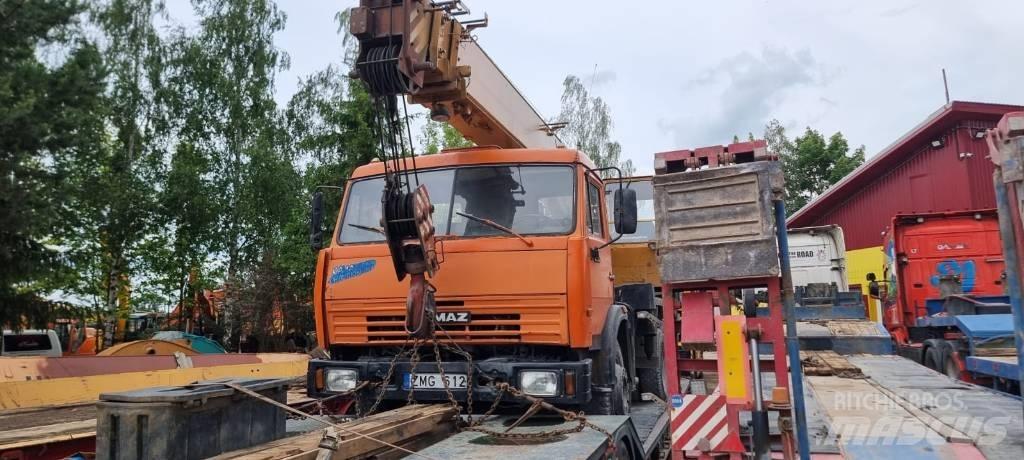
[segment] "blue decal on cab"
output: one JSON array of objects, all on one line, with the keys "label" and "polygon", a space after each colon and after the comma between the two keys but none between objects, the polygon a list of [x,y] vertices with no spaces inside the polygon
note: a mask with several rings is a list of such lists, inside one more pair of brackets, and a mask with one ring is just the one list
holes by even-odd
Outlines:
[{"label": "blue decal on cab", "polygon": [[950,259],[938,263],[935,268],[936,274],[930,277],[930,285],[938,287],[941,276],[949,276],[951,275],[960,277],[961,286],[964,293],[970,293],[974,290],[976,278],[976,265],[974,260],[968,260],[960,261]]},{"label": "blue decal on cab", "polygon": [[671,404],[674,408],[678,409],[682,407],[683,405],[683,398],[679,395],[672,395],[671,398]]},{"label": "blue decal on cab", "polygon": [[340,265],[334,268],[331,273],[328,283],[332,284],[363,275],[375,269],[376,261],[371,259],[352,264]]}]

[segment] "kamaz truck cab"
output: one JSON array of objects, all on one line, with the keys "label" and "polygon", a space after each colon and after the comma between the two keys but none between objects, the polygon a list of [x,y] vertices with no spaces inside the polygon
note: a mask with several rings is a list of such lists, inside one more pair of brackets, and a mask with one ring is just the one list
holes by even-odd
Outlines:
[{"label": "kamaz truck cab", "polygon": [[[448,401],[449,389],[457,400],[465,401],[471,386],[474,402],[489,402],[495,398],[494,382],[507,382],[533,396],[602,413],[627,413],[635,386],[636,371],[633,339],[637,321],[634,306],[615,303],[604,184],[588,156],[567,148],[550,150],[473,148],[420,157],[413,179],[429,190],[442,268],[431,282],[435,290],[437,340],[452,347],[420,346],[420,361],[392,359],[415,344],[404,328],[408,282],[397,281],[380,224],[384,166],[379,161],[356,169],[348,182],[331,244],[318,254],[314,302],[318,341],[331,358],[311,361],[308,392],[315,397],[350,391],[365,381],[376,389],[360,392],[363,399],[381,399],[384,405],[406,403],[410,390],[417,401]],[[635,229],[635,211],[620,212],[615,231],[629,234]],[[635,194],[615,194],[626,208],[635,209]],[[473,381],[468,381],[468,366],[474,366]],[[472,355],[471,363],[455,350]]]},{"label": "kamaz truck cab", "polygon": [[[311,361],[307,389],[312,397],[347,394],[372,406],[398,405],[410,401],[493,402],[506,385],[560,407],[585,408],[587,413],[626,414],[641,391],[665,392],[638,386],[638,367],[661,368],[661,354],[638,360],[635,346],[637,331],[661,329],[656,318],[636,312],[653,309],[653,288],[627,302],[616,302],[603,175],[612,175],[616,168],[598,168],[584,153],[565,148],[555,133],[559,126],[542,118],[470,35],[471,30],[486,25],[487,20],[460,21],[455,17],[469,13],[461,2],[393,1],[362,0],[350,13],[350,31],[360,44],[354,72],[373,98],[381,119],[381,161],[357,168],[347,182],[336,226],[328,247],[319,250],[313,296],[319,344],[330,358]],[[431,119],[449,124],[478,147],[412,157],[404,153],[407,142],[396,139],[408,131],[398,112],[408,102],[429,108]],[[636,192],[622,185],[612,194],[616,235],[636,232]],[[312,241],[319,241],[319,201],[314,199]],[[525,403],[510,396],[501,402]]]}]

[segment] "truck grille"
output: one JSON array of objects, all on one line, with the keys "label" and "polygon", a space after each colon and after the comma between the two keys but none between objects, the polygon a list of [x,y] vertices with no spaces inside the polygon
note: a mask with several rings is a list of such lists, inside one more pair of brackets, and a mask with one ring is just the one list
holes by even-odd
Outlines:
[{"label": "truck grille", "polygon": [[[438,338],[464,342],[479,342],[493,344],[522,342],[560,344],[567,342],[568,338],[566,299],[564,295],[538,295],[526,297],[495,297],[462,301],[446,299],[438,299],[438,312],[470,312],[471,316],[469,323],[448,323],[440,325],[445,330],[437,332]],[[404,330],[405,308],[404,301],[381,301],[366,303],[356,301],[330,302],[327,307],[327,320],[330,332],[329,341],[333,344],[358,344],[362,343],[403,344],[408,336]]]},{"label": "truck grille", "polygon": [[[436,335],[446,338],[449,336],[454,340],[485,340],[518,341],[520,337],[520,314],[488,314],[474,313],[470,322],[465,324],[448,324],[438,325],[447,332],[447,336],[439,330]],[[390,315],[388,316],[367,316],[367,339],[372,342],[379,341],[390,341],[405,336],[404,325],[405,315]]]}]

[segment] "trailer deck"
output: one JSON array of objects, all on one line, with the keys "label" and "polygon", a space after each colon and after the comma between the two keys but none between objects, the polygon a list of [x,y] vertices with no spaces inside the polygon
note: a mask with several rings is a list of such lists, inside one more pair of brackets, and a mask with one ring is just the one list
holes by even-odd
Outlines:
[{"label": "trailer deck", "polygon": [[[801,350],[831,350],[841,354],[877,354],[881,355],[893,353],[893,346],[891,337],[885,329],[879,323],[864,319],[832,319],[828,320],[817,320],[799,321],[796,326]],[[805,307],[799,307],[798,311]]]},{"label": "trailer deck", "polygon": [[[963,458],[1020,459],[1024,453],[1024,427],[1022,423],[1022,401],[1018,398],[978,386],[958,381],[897,356],[854,355],[846,357],[849,363],[861,370],[863,377],[805,376],[815,406],[822,408],[825,425],[816,425],[817,419],[808,416],[810,433],[829,433],[837,439],[839,448],[846,459],[911,457],[916,458]],[[812,437],[812,443],[816,439],[833,439],[828,436]]]},{"label": "trailer deck", "polygon": [[1011,380],[1018,380],[1020,373],[1017,356],[971,356],[966,358],[966,367],[968,371]]}]

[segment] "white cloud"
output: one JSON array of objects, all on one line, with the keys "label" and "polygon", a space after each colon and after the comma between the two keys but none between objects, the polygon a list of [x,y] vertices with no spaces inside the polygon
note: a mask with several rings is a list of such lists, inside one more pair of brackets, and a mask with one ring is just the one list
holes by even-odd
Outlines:
[{"label": "white cloud", "polygon": [[818,61],[808,49],[793,51],[783,48],[763,47],[757,55],[747,51],[728,57],[711,67],[702,71],[682,88],[684,106],[696,107],[688,101],[700,102],[700,110],[688,109],[681,118],[661,123],[662,128],[670,132],[682,148],[727,143],[736,135],[743,137],[748,133],[761,134],[764,126],[781,106],[803,89],[825,87],[836,74]]}]

